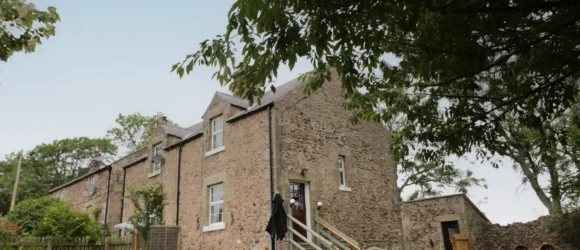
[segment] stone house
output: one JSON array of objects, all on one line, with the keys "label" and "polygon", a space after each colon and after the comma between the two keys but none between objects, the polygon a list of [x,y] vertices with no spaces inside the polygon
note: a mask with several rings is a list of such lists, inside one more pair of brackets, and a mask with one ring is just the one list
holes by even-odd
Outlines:
[{"label": "stone house", "polygon": [[[62,201],[66,201],[70,202],[73,208],[78,211],[86,212],[90,215],[97,215],[97,221],[110,226],[112,222],[116,222],[115,218],[119,217],[119,211],[108,206],[118,200],[122,187],[121,172],[117,169],[113,170],[112,165],[104,165],[94,169],[90,169],[88,173],[49,191],[49,195]],[[112,230],[112,226],[107,229]]]},{"label": "stone house", "polygon": [[548,217],[543,217],[535,221],[524,223],[516,223],[505,226],[494,224],[488,219],[466,195],[462,194],[452,195],[435,197],[419,200],[402,202],[401,208],[405,246],[407,250],[452,250],[451,239],[451,234],[468,234],[471,241],[471,248],[475,250],[555,250],[570,250],[577,249],[560,241],[557,235],[548,228]]},{"label": "stone house", "polygon": [[[245,101],[224,93],[216,93],[202,116],[202,122],[189,127],[182,128],[162,123],[158,125],[146,148],[127,156],[120,162],[114,162],[110,168],[121,173],[121,190],[114,205],[111,198],[107,206],[114,206],[119,216],[106,222],[115,224],[128,221],[134,211],[129,201],[121,199],[130,188],[138,188],[155,180],[163,184],[167,197],[164,218],[165,225],[180,226],[180,249],[271,249],[270,236],[264,231],[271,212],[271,198],[277,191],[284,197],[286,206],[292,198],[296,205],[288,212],[310,228],[314,227],[314,215],[317,210],[325,220],[361,244],[363,249],[374,247],[381,249],[402,249],[403,243],[400,205],[396,183],[396,167],[388,153],[391,140],[390,135],[381,124],[362,123],[354,126],[347,121],[352,114],[341,107],[341,90],[337,75],[333,73],[333,79],[306,98],[299,81],[294,80],[277,87],[277,92],[267,92],[259,103],[251,106]],[[72,186],[68,184],[52,191],[53,195]],[[308,231],[299,232],[309,239],[313,237]],[[319,211],[316,204],[323,204]]]}]

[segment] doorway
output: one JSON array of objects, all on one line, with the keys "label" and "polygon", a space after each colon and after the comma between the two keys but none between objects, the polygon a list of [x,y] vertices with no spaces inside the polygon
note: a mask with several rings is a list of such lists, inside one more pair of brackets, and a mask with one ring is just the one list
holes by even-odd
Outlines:
[{"label": "doorway", "polygon": [[454,234],[458,234],[460,233],[458,223],[457,221],[449,221],[445,222],[441,222],[442,226],[444,245],[444,249],[447,250],[453,250],[452,239],[452,235]]},{"label": "doorway", "polygon": [[[309,227],[309,221],[310,213],[309,209],[310,205],[309,198],[308,186],[306,183],[294,182],[290,182],[290,198],[295,200],[294,206],[292,209],[292,216],[303,224]],[[295,223],[294,223],[292,228],[303,236],[310,239],[309,233],[303,228]],[[294,236],[294,240],[298,242],[302,242],[304,241],[297,236]]]}]

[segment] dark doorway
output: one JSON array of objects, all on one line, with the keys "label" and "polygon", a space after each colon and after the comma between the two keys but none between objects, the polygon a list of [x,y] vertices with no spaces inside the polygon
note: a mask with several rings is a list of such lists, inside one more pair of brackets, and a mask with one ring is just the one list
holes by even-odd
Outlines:
[{"label": "dark doorway", "polygon": [[460,234],[459,229],[458,222],[456,221],[449,221],[447,222],[442,222],[442,227],[444,243],[445,250],[453,250],[452,239],[452,235],[455,234]]},{"label": "dark doorway", "polygon": [[[305,196],[305,183],[300,183],[290,182],[290,198],[295,200],[294,206],[292,209],[292,216],[305,225],[307,225],[307,219],[306,221],[307,213],[306,203]],[[293,225],[293,229],[300,233],[305,237],[307,237],[307,233],[305,229],[295,223]],[[296,236],[294,236],[294,240],[302,242],[303,240]]]}]

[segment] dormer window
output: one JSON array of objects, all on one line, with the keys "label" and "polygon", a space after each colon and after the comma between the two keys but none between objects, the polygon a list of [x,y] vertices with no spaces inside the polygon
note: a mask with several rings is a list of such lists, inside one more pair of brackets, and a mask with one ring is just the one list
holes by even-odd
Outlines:
[{"label": "dormer window", "polygon": [[153,151],[154,159],[153,157],[154,161],[152,172],[156,172],[160,171],[161,167],[161,161],[155,159],[160,159],[161,155],[162,147],[161,149],[161,144],[158,144],[154,146],[154,153]]},{"label": "dormer window", "polygon": [[147,176],[149,176],[149,178],[156,176],[161,173],[161,167],[163,159],[161,154],[163,149],[161,143],[159,143],[153,146],[153,155],[151,169],[151,173]]},{"label": "dormer window", "polygon": [[219,116],[211,120],[212,136],[212,150],[215,150],[220,148],[224,145],[223,142],[223,116]]}]

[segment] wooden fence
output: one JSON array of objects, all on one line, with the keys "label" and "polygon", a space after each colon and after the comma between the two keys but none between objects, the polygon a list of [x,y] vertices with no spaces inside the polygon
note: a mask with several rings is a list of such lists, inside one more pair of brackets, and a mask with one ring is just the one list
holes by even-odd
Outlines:
[{"label": "wooden fence", "polygon": [[0,250],[133,250],[132,246],[133,240],[131,236],[127,237],[117,237],[108,237],[97,240],[99,241],[90,240],[87,238],[71,238],[67,239],[43,237],[27,237],[5,238],[0,239]]}]

